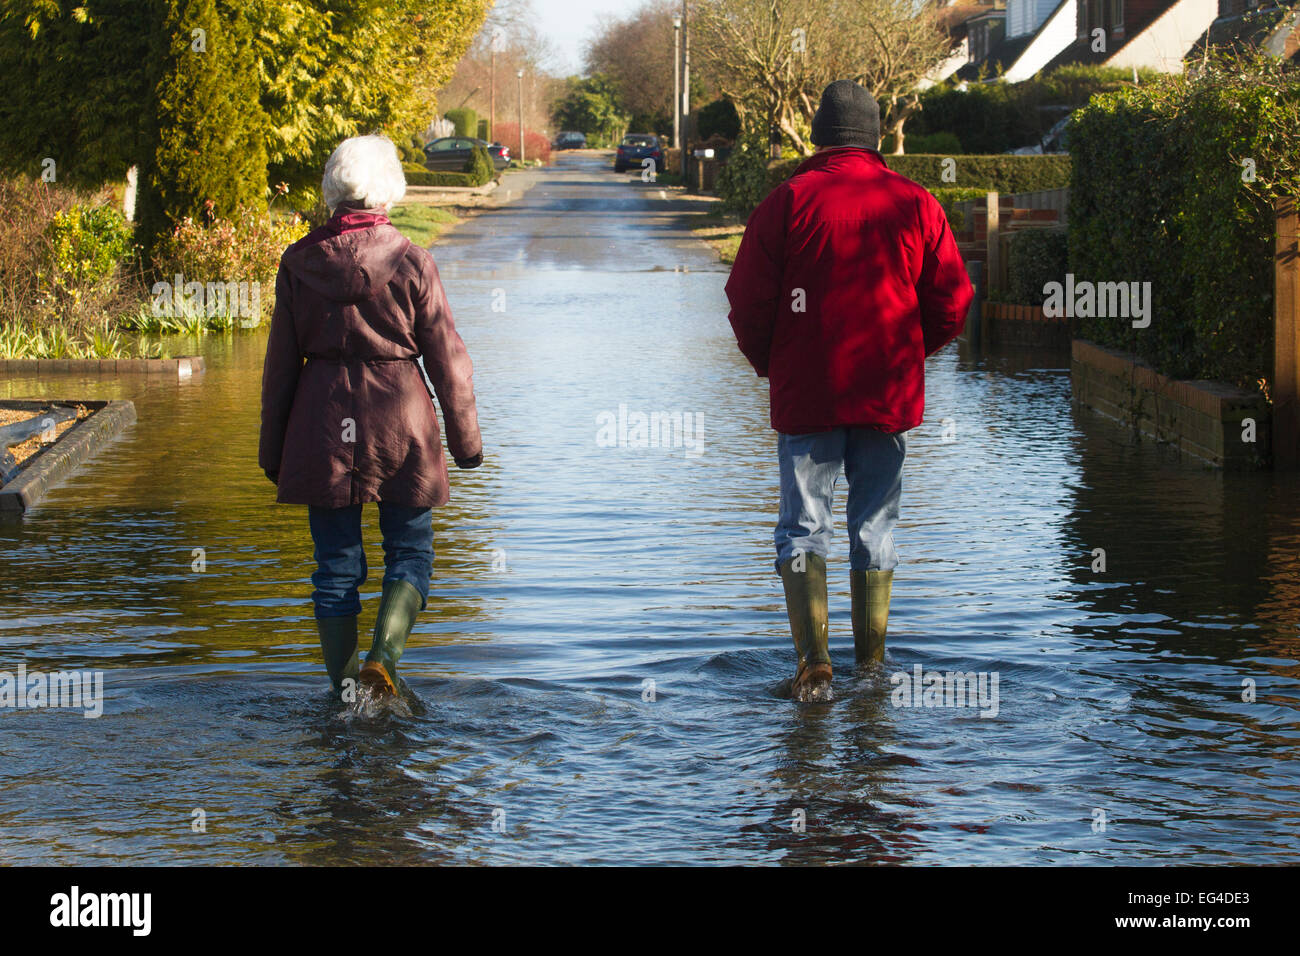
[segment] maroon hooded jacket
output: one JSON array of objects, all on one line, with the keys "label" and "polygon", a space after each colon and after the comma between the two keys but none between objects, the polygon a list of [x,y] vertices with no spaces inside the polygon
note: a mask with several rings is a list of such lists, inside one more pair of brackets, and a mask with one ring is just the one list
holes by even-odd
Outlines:
[{"label": "maroon hooded jacket", "polygon": [[259,465],[278,476],[278,501],[335,508],[376,500],[423,508],[445,504],[449,498],[448,477],[435,409],[416,360],[420,357],[442,407],[450,451],[461,462],[482,452],[469,355],[457,331],[432,255],[403,236],[379,209],[359,210],[341,206],[329,223],[290,246],[282,256],[276,283],[276,300],[263,374]]},{"label": "maroon hooded jacket", "polygon": [[725,290],[731,305],[730,319],[739,347],[759,375],[769,379],[772,428],[787,435],[823,431],[842,426],[865,426],[892,433],[915,428],[924,412],[924,360],[960,333],[974,292],[941,205],[925,188],[889,170],[878,152],[852,147],[824,150],[802,163],[790,179],[776,188],[751,214]]}]

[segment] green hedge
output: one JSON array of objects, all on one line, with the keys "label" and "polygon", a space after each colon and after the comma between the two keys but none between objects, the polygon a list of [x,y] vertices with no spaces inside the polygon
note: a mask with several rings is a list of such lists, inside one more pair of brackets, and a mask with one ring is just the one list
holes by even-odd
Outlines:
[{"label": "green hedge", "polygon": [[[1071,159],[1065,155],[968,155],[948,156],[928,154],[884,155],[887,166],[931,190],[951,187],[998,191],[1002,193],[1015,193],[1066,187],[1070,184]],[[769,186],[773,188],[789,177],[803,160],[793,159],[773,163],[769,168]],[[943,174],[947,158],[955,161],[953,182],[944,181]]]},{"label": "green hedge", "polygon": [[482,184],[475,182],[474,177],[464,172],[432,171],[420,165],[409,163],[404,163],[403,168],[406,181],[409,186],[454,187],[470,187]]},{"label": "green hedge", "polygon": [[459,137],[473,137],[477,136],[478,118],[476,110],[469,108],[457,108],[449,110],[445,113],[445,118],[453,123],[455,130],[455,135]]},{"label": "green hedge", "polygon": [[[1256,59],[1176,77],[1096,98],[1072,121],[1071,148],[1075,159],[1069,209],[1069,263],[1076,280],[1151,282],[1152,316],[1149,328],[1135,329],[1124,319],[1083,318],[1077,326],[1082,337],[1138,354],[1158,370],[1175,377],[1219,380],[1254,389],[1272,374],[1274,197],[1300,194],[1300,77],[1275,61]],[[1253,162],[1253,181],[1247,181],[1245,160]]]},{"label": "green hedge", "polygon": [[[1056,122],[1071,109],[1086,104],[1093,95],[1132,86],[1133,72],[1126,68],[1071,65],[1017,83],[997,82],[968,84],[965,89],[958,88],[953,81],[931,87],[921,93],[921,109],[907,122],[905,147],[921,152],[924,144],[912,145],[916,137],[944,133],[955,135],[964,149],[934,148],[934,152],[968,152],[980,154],[994,154],[1037,144]],[[1159,78],[1155,70],[1139,70],[1139,83],[1145,84]]]},{"label": "green hedge", "polygon": [[1008,302],[1029,305],[1040,305],[1045,301],[1044,288],[1048,282],[1063,282],[1068,268],[1068,244],[1066,231],[1060,228],[1019,230],[1013,234],[1008,250]]}]

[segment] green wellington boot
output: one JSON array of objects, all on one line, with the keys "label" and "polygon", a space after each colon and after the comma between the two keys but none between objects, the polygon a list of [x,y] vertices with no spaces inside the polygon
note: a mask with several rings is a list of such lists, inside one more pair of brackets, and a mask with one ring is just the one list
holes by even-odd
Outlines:
[{"label": "green wellington boot", "polygon": [[419,590],[407,581],[385,581],[375,628],[372,646],[360,674],[360,681],[378,697],[397,694],[397,677],[396,666],[404,651],[406,642],[423,602]]},{"label": "green wellington boot", "polygon": [[805,699],[808,693],[830,683],[832,672],[828,643],[828,607],[825,557],[806,553],[803,557],[804,571],[796,570],[797,557],[784,562],[780,567],[791,631],[798,657],[798,667],[792,687],[792,695],[796,700]]},{"label": "green wellington boot", "polygon": [[892,588],[893,570],[851,571],[851,609],[856,659],[860,663],[868,661],[883,662],[887,627]]},{"label": "green wellington boot", "polygon": [[357,647],[358,641],[358,619],[356,615],[338,617],[317,618],[316,622],[324,661],[335,693],[340,694],[343,690],[343,681],[350,679],[355,683],[358,679],[360,667]]}]

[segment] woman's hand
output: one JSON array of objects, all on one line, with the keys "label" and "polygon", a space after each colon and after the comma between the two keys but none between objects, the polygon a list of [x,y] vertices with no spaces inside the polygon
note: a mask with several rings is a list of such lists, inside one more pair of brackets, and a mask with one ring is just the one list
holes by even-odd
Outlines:
[{"label": "woman's hand", "polygon": [[481,450],[480,452],[471,458],[463,459],[455,458],[455,462],[458,468],[465,470],[476,468],[482,464],[483,458],[483,454]]}]

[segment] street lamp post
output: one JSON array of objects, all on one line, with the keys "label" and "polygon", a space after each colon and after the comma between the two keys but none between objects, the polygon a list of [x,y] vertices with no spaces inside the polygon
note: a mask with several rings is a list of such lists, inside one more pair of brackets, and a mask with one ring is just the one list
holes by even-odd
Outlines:
[{"label": "street lamp post", "polygon": [[523,111],[523,99],[522,82],[524,74],[524,70],[520,68],[517,72],[518,86],[518,115],[519,137],[519,154],[521,166],[525,163],[526,159],[525,153]]},{"label": "street lamp post", "polygon": [[[681,75],[680,48],[682,21],[681,16],[673,16],[674,34],[674,60],[673,71],[674,83],[673,106],[674,110],[673,123],[673,144],[680,151],[682,146],[680,121],[681,113],[680,84]],[[685,161],[683,156],[681,168],[685,169]]]}]

